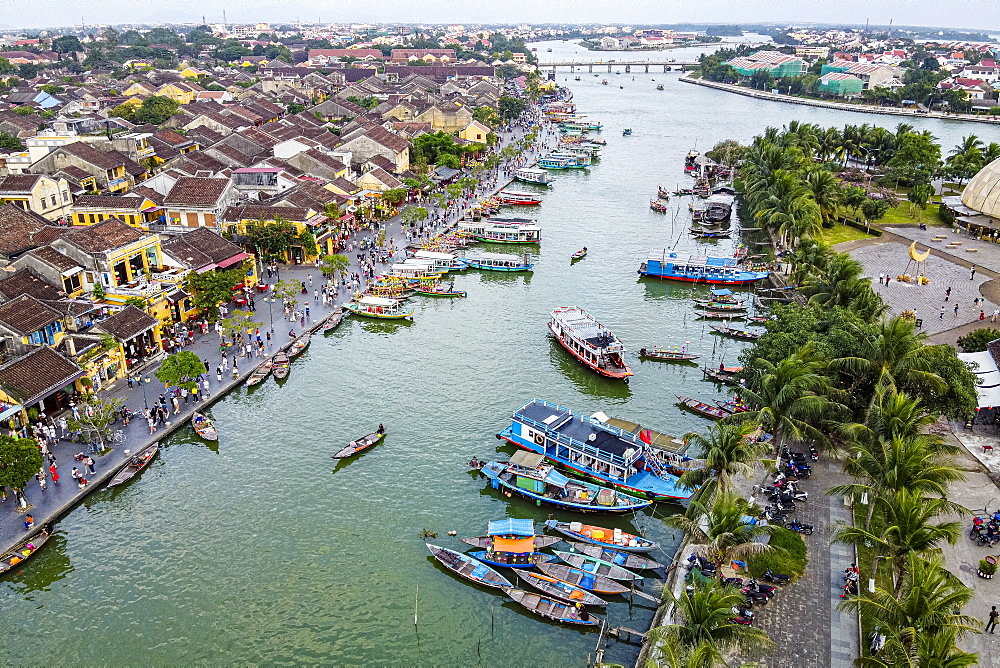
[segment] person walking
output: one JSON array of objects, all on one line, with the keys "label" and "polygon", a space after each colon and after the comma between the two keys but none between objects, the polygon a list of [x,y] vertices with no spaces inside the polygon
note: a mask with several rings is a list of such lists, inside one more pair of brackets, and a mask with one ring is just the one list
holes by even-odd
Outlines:
[{"label": "person walking", "polygon": [[998,317],[1000,317],[1000,307],[996,307],[991,317],[991,322],[997,322]]},{"label": "person walking", "polygon": [[939,315],[939,319],[943,319],[945,310],[945,308],[942,304]]},{"label": "person walking", "polygon": [[95,460],[91,457],[87,457],[86,461],[86,465],[87,469],[92,476],[96,474],[95,464]]},{"label": "person walking", "polygon": [[975,266],[973,265],[971,268],[970,276],[970,280],[973,280],[975,276],[976,270]]},{"label": "person walking", "polygon": [[996,606],[992,606],[988,618],[988,620],[984,629],[984,633],[989,632],[990,634],[994,634],[998,619],[1000,617],[1000,613],[997,612]]},{"label": "person walking", "polygon": [[188,404],[189,393],[187,388],[183,387],[181,388],[180,389],[180,394],[184,401],[185,405]]},{"label": "person walking", "polygon": [[206,399],[210,397],[210,387],[208,378],[207,377],[203,379],[202,384],[203,389],[202,396]]},{"label": "person walking", "polygon": [[25,530],[28,531],[34,526],[34,521],[33,517],[30,513],[25,516],[24,523]]},{"label": "person walking", "polygon": [[175,415],[179,414],[180,409],[178,397],[177,396],[173,396],[171,401],[174,409],[174,413]]},{"label": "person walking", "polygon": [[199,399],[198,395],[199,387],[197,379],[195,379],[194,384],[190,391],[193,403],[198,403]]},{"label": "person walking", "polygon": [[220,384],[223,380],[223,370],[221,364],[216,369],[217,380]]},{"label": "person walking", "polygon": [[55,463],[52,463],[49,467],[49,473],[51,477],[52,481],[54,485],[58,485],[59,475]]},{"label": "person walking", "polygon": [[957,318],[959,307],[958,303],[955,303],[954,308],[954,313]]},{"label": "person walking", "polygon": [[43,468],[36,476],[36,480],[38,481],[41,491],[46,491],[46,485],[47,481],[45,472]]}]

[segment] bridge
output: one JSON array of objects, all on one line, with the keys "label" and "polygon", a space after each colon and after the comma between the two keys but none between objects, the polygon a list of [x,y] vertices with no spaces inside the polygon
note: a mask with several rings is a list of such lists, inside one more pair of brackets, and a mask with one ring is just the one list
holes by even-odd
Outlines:
[{"label": "bridge", "polygon": [[695,66],[700,64],[696,61],[678,61],[674,60],[664,61],[613,61],[572,61],[543,63],[539,62],[537,66],[540,70],[549,69],[554,77],[558,67],[568,67],[571,72],[575,72],[577,68],[586,67],[588,72],[593,72],[595,67],[601,68],[606,66],[608,72],[612,72],[614,68],[624,68],[624,72],[628,73],[632,71],[632,67],[643,67],[646,73],[650,72],[650,67],[662,67],[664,72],[674,70],[681,70],[685,67]]}]

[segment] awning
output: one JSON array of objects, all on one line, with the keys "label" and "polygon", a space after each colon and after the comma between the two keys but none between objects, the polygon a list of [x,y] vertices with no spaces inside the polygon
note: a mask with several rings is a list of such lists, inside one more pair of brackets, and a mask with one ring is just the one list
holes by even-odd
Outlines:
[{"label": "awning", "polygon": [[216,263],[219,268],[226,268],[231,266],[246,259],[253,257],[253,256],[245,252],[243,252],[224,260]]},{"label": "awning", "polygon": [[176,303],[186,298],[190,297],[190,294],[182,290],[178,289],[171,293],[165,298],[172,303]]},{"label": "awning", "polygon": [[0,421],[5,420],[17,414],[22,410],[23,410],[23,406],[19,404],[10,405],[0,413]]},{"label": "awning", "polygon": [[529,519],[521,519],[507,518],[507,519],[496,521],[489,521],[487,535],[496,536],[506,536],[510,535],[523,536],[534,536],[534,532],[533,521]]},{"label": "awning", "polygon": [[967,364],[974,363],[979,366],[973,372],[977,380],[977,408],[987,408],[1000,407],[1000,370],[992,356],[988,351],[972,353],[958,353],[958,357]]}]

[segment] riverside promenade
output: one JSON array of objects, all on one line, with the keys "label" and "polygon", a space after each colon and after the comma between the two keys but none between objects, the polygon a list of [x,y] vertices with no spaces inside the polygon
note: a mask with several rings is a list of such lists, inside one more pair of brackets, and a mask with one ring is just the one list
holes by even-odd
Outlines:
[{"label": "riverside promenade", "polygon": [[[49,449],[56,459],[60,483],[54,485],[50,477],[44,491],[33,478],[23,492],[35,525],[28,531],[23,527],[25,512],[18,508],[13,493],[0,505],[0,552],[6,552],[18,542],[39,532],[46,522],[55,522],[91,493],[98,491],[126,464],[130,456],[152,443],[166,438],[176,430],[189,427],[193,412],[203,412],[233,389],[243,385],[248,375],[269,356],[290,344],[292,330],[296,336],[321,329],[324,320],[337,306],[351,300],[352,292],[342,288],[325,308],[320,300],[313,301],[313,291],[327,283],[317,267],[304,266],[279,266],[279,275],[265,281],[272,286],[280,279],[302,281],[309,291],[309,295],[299,295],[298,310],[310,306],[310,315],[303,328],[298,320],[285,319],[281,302],[272,303],[270,314],[263,294],[256,295],[256,309],[253,314],[263,337],[265,331],[272,330],[272,339],[264,357],[239,358],[239,375],[234,380],[231,367],[219,383],[215,371],[222,358],[219,335],[213,331],[196,337],[194,343],[183,348],[209,364],[209,396],[198,402],[180,403],[180,412],[175,415],[172,410],[167,423],[151,434],[141,412],[145,407],[154,405],[167,388],[154,377],[158,362],[137,374],[150,383],[129,390],[126,379],[120,379],[98,393],[103,398],[121,398],[128,408],[139,415],[127,427],[118,422],[111,429],[123,429],[125,441],[102,456],[94,454],[96,474],[89,474],[84,463],[74,459],[75,454],[88,451],[88,445],[61,440]],[[444,209],[426,205],[430,215],[424,225],[426,234],[433,234],[455,224],[477,200],[492,194],[507,184],[515,167],[532,162],[556,140],[558,136],[543,128],[535,148],[494,172],[482,175],[475,193],[455,201]],[[357,259],[359,241],[367,237],[374,239],[380,230],[385,230],[386,246],[390,238],[394,240],[394,256],[401,259],[406,243],[401,219],[398,215],[389,220],[361,230],[352,237],[353,251],[342,251],[350,260],[350,273],[363,274]],[[526,129],[517,128],[501,134],[496,151],[521,139]],[[74,466],[82,472],[89,484],[81,490],[70,475]],[[531,120],[538,121],[537,109],[530,108]],[[225,424],[216,424],[221,433],[225,432]],[[384,271],[392,261],[378,265]],[[294,376],[294,367],[303,362],[295,360],[291,372]],[[228,303],[229,311],[240,308]]]},{"label": "riverside promenade", "polygon": [[923,118],[1000,125],[1000,118],[946,113],[889,107],[879,107],[805,98],[750,89],[731,84],[709,81],[685,75],[680,77],[679,81],[721,90],[757,99],[862,113],[901,116],[912,118]]}]

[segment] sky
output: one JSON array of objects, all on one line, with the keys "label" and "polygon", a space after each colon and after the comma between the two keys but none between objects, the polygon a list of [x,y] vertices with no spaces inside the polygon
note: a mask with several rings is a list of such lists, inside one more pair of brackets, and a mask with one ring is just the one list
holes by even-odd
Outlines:
[{"label": "sky", "polygon": [[1000,0],[632,0],[626,3],[593,0],[371,0],[202,0],[197,3],[185,0],[0,0],[0,28],[43,28],[84,22],[88,25],[105,24],[171,22],[177,23],[200,22],[203,15],[208,23],[221,23],[224,9],[229,23],[316,21],[329,23],[362,22],[440,23],[543,23],[552,22],[641,23],[720,22],[859,23],[915,25],[974,29],[1000,33]]}]

